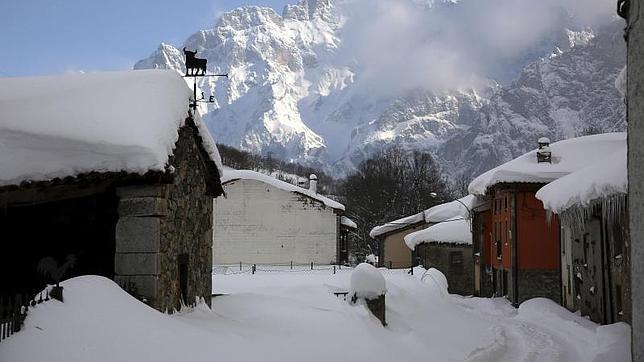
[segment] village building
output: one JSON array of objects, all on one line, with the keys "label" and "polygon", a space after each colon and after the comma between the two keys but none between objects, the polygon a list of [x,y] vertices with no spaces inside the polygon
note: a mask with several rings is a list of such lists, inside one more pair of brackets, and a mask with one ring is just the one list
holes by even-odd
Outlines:
[{"label": "village building", "polygon": [[468,195],[460,199],[434,206],[422,212],[375,227],[370,231],[370,236],[378,241],[380,253],[379,258],[379,266],[393,268],[408,268],[414,266],[419,265],[420,257],[406,243],[405,239],[407,235],[423,230],[434,224],[459,216],[463,218],[468,218],[472,209],[479,209],[487,204],[472,195]]},{"label": "village building", "polygon": [[[599,157],[614,150],[625,134],[617,133],[582,137],[549,144],[549,139],[539,139],[539,148],[482,174],[470,183],[468,192],[482,198],[487,198],[491,209],[491,213],[475,212],[473,228],[475,236],[475,255],[484,255],[480,260],[481,268],[490,271],[491,289],[487,290],[486,283],[480,282],[474,288],[483,296],[507,296],[515,306],[528,299],[536,297],[546,297],[556,302],[561,303],[560,225],[558,216],[548,217],[541,201],[535,197],[535,193],[546,184],[592,164]],[[483,247],[489,247],[490,257],[486,257]],[[489,246],[485,239],[489,235]]]},{"label": "village building", "polygon": [[428,269],[433,268],[437,269],[444,274],[448,282],[448,291],[453,294],[472,295],[473,291],[473,279],[474,273],[473,269],[472,238],[469,220],[461,216],[457,216],[434,224],[425,229],[407,235],[404,239],[407,246],[414,252],[419,264]]},{"label": "village building", "polygon": [[220,182],[221,163],[215,144],[198,115],[189,112],[188,103],[191,93],[184,80],[175,71],[149,70],[25,78],[0,78],[0,237],[3,249],[0,255],[0,282],[2,294],[41,290],[47,283],[79,275],[94,274],[112,279],[134,295],[161,311],[177,309],[183,303],[193,303],[196,297],[203,297],[209,303],[211,294],[212,198],[223,194]]},{"label": "village building", "polygon": [[550,183],[537,192],[536,197],[542,201],[546,209],[559,216],[561,227],[561,251],[562,305],[572,311],[578,311],[597,323],[608,324],[620,321],[631,322],[630,307],[630,263],[627,224],[627,203],[626,138],[624,134],[620,147],[598,158],[590,165]]},{"label": "village building", "polygon": [[425,222],[424,213],[419,211],[419,213],[395,220],[379,226],[374,227],[370,232],[370,237],[377,240],[379,247],[378,266],[390,268],[409,268],[414,265],[412,252],[405,244],[404,237],[413,232],[427,228],[430,225]]},{"label": "village building", "polygon": [[343,214],[340,218],[340,237],[338,248],[339,248],[338,257],[339,264],[345,265],[358,265],[358,256],[354,254],[358,247],[358,236],[357,231],[358,225],[353,220]]},{"label": "village building", "polygon": [[346,263],[348,258],[347,247],[350,219],[342,222],[345,206],[317,192],[317,177],[311,175],[309,189],[297,186],[256,171],[226,169],[222,178],[222,183],[226,194],[226,198],[217,198],[214,202],[213,262],[215,265],[238,264],[324,264]]}]

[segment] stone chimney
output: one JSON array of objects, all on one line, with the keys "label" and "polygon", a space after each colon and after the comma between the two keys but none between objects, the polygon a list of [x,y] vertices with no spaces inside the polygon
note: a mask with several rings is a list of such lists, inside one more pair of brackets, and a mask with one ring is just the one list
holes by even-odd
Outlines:
[{"label": "stone chimney", "polygon": [[313,193],[317,193],[317,177],[315,174],[311,174],[309,178],[309,190],[313,192]]},{"label": "stone chimney", "polygon": [[539,138],[538,143],[539,147],[537,151],[537,162],[539,163],[544,162],[551,163],[551,151],[549,147],[550,143],[550,140],[546,137],[543,137]]}]

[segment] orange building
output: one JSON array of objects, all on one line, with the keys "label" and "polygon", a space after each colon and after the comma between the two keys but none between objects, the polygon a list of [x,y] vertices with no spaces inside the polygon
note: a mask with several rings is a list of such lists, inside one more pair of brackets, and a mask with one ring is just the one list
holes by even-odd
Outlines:
[{"label": "orange building", "polygon": [[590,166],[598,159],[624,145],[624,134],[614,133],[580,137],[552,143],[545,137],[538,140],[539,148],[518,157],[480,175],[471,182],[468,189],[471,194],[487,200],[490,210],[473,211],[473,248],[475,259],[475,292],[482,296],[506,296],[515,305],[533,297],[547,297],[560,304],[562,293],[560,224],[558,217],[554,214],[549,218],[542,202],[535,197],[536,192],[545,185],[572,173]]},{"label": "orange building", "polygon": [[561,297],[561,287],[559,247],[559,221],[555,216],[548,220],[543,204],[535,196],[536,191],[545,184],[527,183],[500,183],[488,188],[489,210],[475,213],[473,230],[476,230],[475,269],[479,269],[479,277],[475,276],[475,289],[481,296],[507,296],[516,306],[525,300],[536,297],[548,297],[559,304]]}]

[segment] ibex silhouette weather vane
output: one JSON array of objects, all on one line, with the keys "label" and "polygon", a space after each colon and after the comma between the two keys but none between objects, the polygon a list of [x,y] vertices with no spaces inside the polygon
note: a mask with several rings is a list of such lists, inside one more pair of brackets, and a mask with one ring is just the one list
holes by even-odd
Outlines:
[{"label": "ibex silhouette weather vane", "polygon": [[193,77],[194,82],[193,85],[193,99],[191,102],[190,107],[196,110],[198,102],[209,103],[214,103],[215,101],[213,94],[206,100],[203,91],[201,99],[197,99],[197,86],[196,81],[197,77],[224,77],[228,78],[228,74],[206,74],[207,68],[207,59],[196,58],[197,50],[193,51],[187,50],[185,46],[183,50],[185,57],[185,62],[186,68],[185,77]]}]

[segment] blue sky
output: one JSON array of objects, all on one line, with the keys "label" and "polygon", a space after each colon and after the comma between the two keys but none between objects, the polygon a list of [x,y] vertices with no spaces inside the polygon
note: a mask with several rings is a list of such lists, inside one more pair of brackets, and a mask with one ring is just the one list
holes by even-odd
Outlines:
[{"label": "blue sky", "polygon": [[228,0],[224,1],[198,0],[164,1],[136,0],[0,0],[0,48],[2,52],[0,59],[0,77],[54,74],[83,70],[87,71],[129,69],[136,61],[146,57],[157,48],[161,41],[179,45],[191,34],[198,30],[213,27],[218,13],[243,5],[259,5],[273,7],[279,14],[286,3],[295,3],[297,0]]}]

